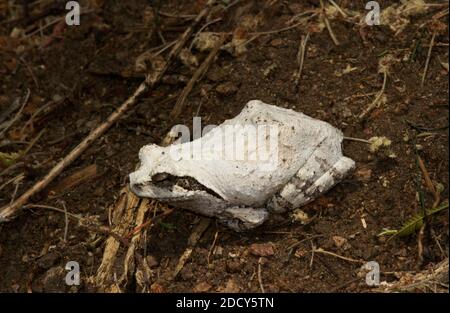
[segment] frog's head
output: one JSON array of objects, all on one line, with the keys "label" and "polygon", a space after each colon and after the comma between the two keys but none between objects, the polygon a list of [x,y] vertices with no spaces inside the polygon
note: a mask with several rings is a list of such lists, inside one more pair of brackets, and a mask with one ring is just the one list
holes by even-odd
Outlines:
[{"label": "frog's head", "polygon": [[130,189],[139,196],[152,198],[161,196],[168,197],[170,196],[164,188],[158,187],[155,183],[163,179],[167,172],[166,166],[168,161],[167,150],[163,147],[151,144],[141,148],[139,154],[140,164],[137,170],[129,175],[130,183]]},{"label": "frog's head", "polygon": [[[183,175],[188,172],[183,165],[186,165],[182,159],[174,158],[170,151],[170,147],[162,147],[153,144],[142,147],[139,154],[140,162],[139,168],[134,172],[130,174],[130,188],[137,196],[152,198],[169,203],[173,206],[193,211],[206,216],[218,217],[221,222],[238,231],[250,229],[262,224],[268,217],[268,212],[262,208],[255,209],[243,206],[237,206],[226,201],[220,196],[203,185],[203,188],[197,189],[201,184],[192,177]],[[196,183],[197,187],[192,189],[191,186],[185,186],[177,184],[177,178],[185,178],[188,177]]]}]

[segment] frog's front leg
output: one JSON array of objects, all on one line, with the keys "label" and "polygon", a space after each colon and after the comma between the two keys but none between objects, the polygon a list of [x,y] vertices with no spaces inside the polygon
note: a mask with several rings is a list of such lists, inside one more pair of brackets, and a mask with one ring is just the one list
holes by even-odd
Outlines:
[{"label": "frog's front leg", "polygon": [[264,223],[269,217],[269,213],[267,209],[263,208],[259,208],[241,207],[236,206],[234,207],[230,207],[224,210],[218,217],[219,221],[224,224],[236,231],[240,231],[252,229]]},{"label": "frog's front leg", "polygon": [[267,219],[269,215],[268,211],[264,208],[255,208],[240,206],[235,206],[226,201],[215,196],[207,192],[198,190],[194,191],[188,191],[176,185],[171,192],[172,197],[167,199],[160,199],[160,201],[169,203],[175,207],[191,211],[198,214],[210,217],[217,218],[222,223],[236,231],[240,231],[252,229],[264,223]]}]

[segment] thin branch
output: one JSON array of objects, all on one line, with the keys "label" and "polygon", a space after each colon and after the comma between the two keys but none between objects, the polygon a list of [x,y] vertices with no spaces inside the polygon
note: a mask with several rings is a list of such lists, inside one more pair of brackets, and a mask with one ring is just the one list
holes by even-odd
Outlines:
[{"label": "thin branch", "polygon": [[219,231],[217,230],[214,237],[213,242],[209,250],[207,258],[207,264],[210,264],[210,258],[214,248],[215,248],[216,242],[218,237]]},{"label": "thin branch", "polygon": [[383,72],[383,84],[381,89],[376,96],[372,103],[359,115],[359,119],[364,119],[378,104],[384,94],[387,81],[387,71]]},{"label": "thin branch", "polygon": [[40,131],[38,135],[29,143],[25,150],[21,153],[19,158],[18,159],[18,160],[21,159],[27,155],[28,153],[32,148],[38,141],[43,134],[44,134],[46,130],[44,127],[44,129]]},{"label": "thin branch", "polygon": [[347,12],[346,14],[345,12],[340,6],[335,3],[335,1],[331,0],[328,1],[338,10],[338,11],[344,18],[348,18]]},{"label": "thin branch", "polygon": [[18,181],[22,180],[25,176],[24,173],[21,173],[16,176],[3,183],[0,187],[0,191],[8,185],[13,182],[17,180]]},{"label": "thin branch", "polygon": [[38,89],[40,89],[40,87],[36,77],[32,69],[28,63],[29,62],[26,62],[24,58],[20,57],[18,59],[24,64],[31,77],[37,88]]},{"label": "thin branch", "polygon": [[345,140],[358,142],[367,144],[371,144],[372,143],[368,140],[363,139],[359,138],[351,137],[344,137],[343,139]]},{"label": "thin branch", "polygon": [[323,19],[325,25],[333,42],[336,46],[339,46],[340,44],[331,27],[331,25],[328,18],[327,17],[322,0],[320,0],[320,2],[322,10],[321,15]]},{"label": "thin branch", "polygon": [[440,200],[440,196],[435,187],[432,181],[423,161],[419,155],[418,157],[418,164],[423,174],[425,181],[426,185],[429,190],[433,195],[434,199],[433,206],[431,207],[436,208],[439,204]]},{"label": "thin branch", "polygon": [[304,24],[306,20],[311,18],[317,15],[317,13],[314,13],[304,20],[293,25],[289,26],[279,29],[269,31],[255,32],[249,34],[254,35],[260,36],[261,35],[269,35],[278,33],[290,30],[295,28],[299,26]]},{"label": "thin branch", "polygon": [[342,256],[332,252],[321,249],[323,248],[319,248],[317,249],[313,249],[312,252],[324,254],[332,256],[349,262],[364,264],[365,262],[366,261],[354,259]]},{"label": "thin branch", "polygon": [[19,118],[25,106],[28,102],[30,95],[31,92],[30,89],[28,89],[24,99],[22,105],[19,110],[14,117],[9,123],[0,133],[0,139],[7,131]]},{"label": "thin branch", "polygon": [[185,101],[186,101],[187,97],[191,91],[195,84],[203,75],[207,70],[214,60],[215,57],[218,53],[225,40],[225,36],[221,36],[221,37],[214,48],[209,54],[202,64],[199,67],[183,90],[170,114],[171,118],[177,118],[181,113],[183,109]]},{"label": "thin branch", "polygon": [[0,177],[4,176],[5,175],[15,169],[19,167],[24,165],[24,163],[22,162],[17,162],[12,165],[8,167],[1,172],[0,173]]},{"label": "thin branch", "polygon": [[126,239],[130,238],[139,233],[146,228],[152,225],[158,220],[165,216],[166,216],[170,214],[174,211],[173,209],[169,209],[167,210],[161,214],[149,219],[149,220],[142,224],[136,227],[125,236]]},{"label": "thin branch", "polygon": [[310,36],[310,32],[309,31],[305,37],[302,36],[302,38],[300,42],[299,50],[297,56],[299,67],[296,77],[295,81],[295,85],[297,86],[301,78],[303,69],[305,54],[306,56],[306,46]]},{"label": "thin branch", "polygon": [[258,261],[258,269],[257,273],[258,277],[258,282],[262,293],[265,293],[265,290],[263,285],[262,276],[262,267],[261,269],[262,261],[262,257],[260,257]]},{"label": "thin branch", "polygon": [[16,180],[15,187],[14,191],[11,197],[10,204],[13,203],[13,202],[15,198],[19,187],[20,181],[19,179],[17,182]]},{"label": "thin branch", "polygon": [[222,18],[218,18],[216,19],[204,24],[195,34],[193,37],[192,41],[189,47],[189,50],[192,50],[193,47],[196,39],[201,32],[209,26],[220,21],[222,21]]},{"label": "thin branch", "polygon": [[90,225],[84,224],[85,218],[56,207],[45,205],[33,204],[29,204],[22,207],[25,209],[29,209],[36,208],[52,210],[58,212],[62,213],[66,215],[79,221],[79,226],[87,229],[87,230],[103,234],[109,235],[121,242],[127,247],[130,243],[124,238],[115,233],[108,228],[103,226]]},{"label": "thin branch", "polygon": [[190,20],[195,18],[196,16],[197,15],[183,14],[173,14],[166,12],[160,11],[159,9],[158,13],[159,15],[172,18],[181,18]]},{"label": "thin branch", "polygon": [[175,269],[172,275],[172,279],[175,279],[182,269],[191,255],[200,238],[201,238],[211,223],[211,219],[204,217],[202,217],[199,222],[194,228],[191,233],[188,240],[188,246],[180,257],[177,264]]},{"label": "thin branch", "polygon": [[427,55],[426,63],[425,64],[424,71],[422,75],[421,84],[421,88],[423,88],[426,77],[428,70],[429,64],[431,57],[432,50],[437,32],[438,31],[434,31],[432,35],[431,41],[429,47]]},{"label": "thin branch", "polygon": [[63,238],[64,242],[67,242],[68,229],[69,223],[68,212],[66,206],[64,202],[62,202],[62,205],[64,209],[65,221],[64,235]]}]

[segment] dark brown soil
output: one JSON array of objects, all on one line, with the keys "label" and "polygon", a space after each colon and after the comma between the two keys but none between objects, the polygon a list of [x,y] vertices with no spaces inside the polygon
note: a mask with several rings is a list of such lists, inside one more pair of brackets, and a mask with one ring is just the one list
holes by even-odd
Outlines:
[{"label": "dark brown soil", "polygon": [[[182,115],[174,121],[168,116],[178,98],[166,99],[182,90],[185,80],[164,81],[96,142],[43,192],[33,198],[33,203],[67,208],[69,212],[91,218],[101,225],[108,226],[108,212],[138,161],[138,150],[147,143],[160,143],[171,126],[179,123],[191,125],[193,116],[198,115],[204,124],[217,124],[238,114],[249,100],[255,99],[301,112],[328,122],[342,130],[345,136],[368,139],[374,136],[385,136],[393,142],[390,147],[396,158],[390,158],[384,152],[370,153],[368,144],[352,141],[344,141],[344,153],[356,161],[356,172],[323,196],[301,209],[314,219],[305,225],[293,221],[289,215],[278,216],[268,224],[248,233],[237,233],[213,223],[203,236],[176,280],[169,280],[199,216],[182,211],[174,211],[149,230],[145,252],[155,274],[150,290],[167,292],[212,291],[260,292],[257,274],[259,256],[252,255],[250,247],[255,243],[273,244],[274,255],[263,257],[261,277],[266,292],[366,292],[372,290],[358,274],[361,264],[320,253],[310,254],[313,246],[347,258],[379,262],[383,281],[396,280],[395,272],[415,272],[429,267],[448,257],[449,241],[448,210],[429,217],[423,239],[423,262],[419,262],[418,232],[390,240],[377,236],[384,228],[396,229],[422,209],[417,195],[423,193],[424,207],[430,208],[434,202],[417,163],[417,153],[422,158],[433,183],[442,187],[441,203],[448,200],[448,73],[441,63],[448,60],[448,29],[437,33],[424,86],[420,86],[433,29],[429,24],[432,16],[446,8],[433,7],[425,13],[412,17],[405,29],[397,35],[387,26],[361,27],[338,16],[330,22],[340,45],[334,45],[327,30],[312,32],[308,42],[303,72],[298,90],[294,83],[300,37],[318,25],[302,26],[285,31],[260,36],[247,45],[247,51],[238,57],[222,51],[188,98]],[[64,17],[64,2],[38,19],[34,19],[51,1],[31,7],[28,19],[19,10],[16,21],[4,22],[15,17],[5,1],[0,2],[0,113],[30,91],[30,98],[20,118],[0,140],[31,141],[44,128],[45,133],[15,168],[0,176],[0,185],[23,172],[24,178],[19,184],[11,183],[0,189],[0,204],[4,205],[22,193],[47,172],[130,95],[142,80],[142,75],[130,75],[137,57],[147,50],[162,45],[161,37],[148,31],[154,21],[146,22],[153,1],[79,1],[99,4],[95,10],[81,16],[81,26],[68,26],[49,43],[50,36],[56,27],[52,26],[30,35],[35,30],[49,23],[49,17]],[[89,278],[95,275],[102,258],[106,235],[87,231],[71,219],[64,243],[65,217],[62,213],[44,209],[27,209],[14,220],[0,225],[0,292],[95,291],[96,287]],[[261,20],[255,31],[270,31],[286,27],[286,22],[299,11],[318,8],[318,1],[305,1],[299,6],[296,1],[242,1],[230,8],[220,21],[208,26],[207,31],[232,32],[245,15],[260,16]],[[361,122],[357,117],[370,104],[382,85],[383,75],[377,72],[380,58],[389,54],[398,59],[390,68],[385,93],[387,99]],[[175,40],[190,23],[187,19],[161,16],[158,24],[166,42]],[[197,14],[205,1],[161,1],[161,11],[173,14]],[[98,175],[71,188],[57,189],[64,179],[94,163]],[[69,287],[64,284],[65,264],[72,260],[80,263],[82,285]],[[177,60],[167,73],[192,77],[192,70]],[[343,0],[336,2],[343,8],[364,12],[363,3]],[[2,153],[16,152],[27,146],[15,143],[1,146]],[[23,127],[35,111],[49,103],[49,110],[37,115],[30,127]],[[14,28],[27,30],[26,37],[11,38]],[[215,253],[206,261],[216,233]],[[379,1],[382,9],[396,1]],[[201,61],[207,54],[193,51]],[[346,244],[340,245],[336,236],[345,238]],[[448,15],[439,19],[447,25]],[[138,291],[131,286],[128,291]]]}]

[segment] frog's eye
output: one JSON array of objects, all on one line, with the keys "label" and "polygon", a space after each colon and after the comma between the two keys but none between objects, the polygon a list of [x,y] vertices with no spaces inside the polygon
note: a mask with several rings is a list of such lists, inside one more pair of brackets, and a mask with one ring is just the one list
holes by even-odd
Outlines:
[{"label": "frog's eye", "polygon": [[169,176],[169,174],[167,173],[156,173],[158,174],[154,174],[151,178],[151,181],[155,182],[159,182],[164,180],[168,178]]}]

